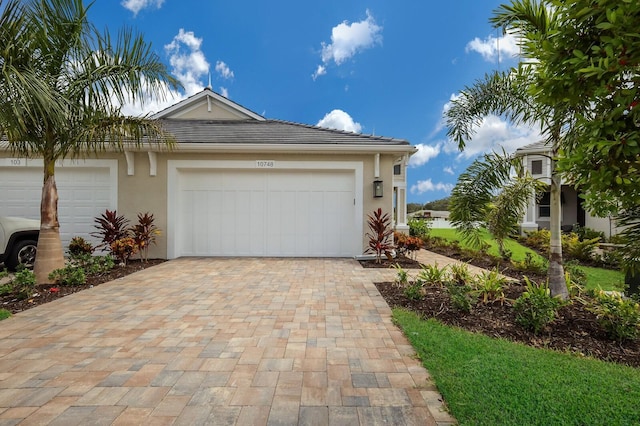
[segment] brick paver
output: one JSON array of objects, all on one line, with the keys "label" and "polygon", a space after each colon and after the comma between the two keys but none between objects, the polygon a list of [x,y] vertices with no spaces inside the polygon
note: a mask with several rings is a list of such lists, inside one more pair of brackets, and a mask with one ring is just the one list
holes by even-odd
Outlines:
[{"label": "brick paver", "polygon": [[444,411],[441,400],[426,371],[415,358],[413,348],[391,320],[391,311],[372,282],[385,279],[391,271],[361,268],[356,261],[347,259],[197,259],[176,259],[129,276],[43,305],[2,321],[0,329],[0,425],[19,424],[120,424],[327,425],[381,424],[416,425],[454,424],[454,420]]}]

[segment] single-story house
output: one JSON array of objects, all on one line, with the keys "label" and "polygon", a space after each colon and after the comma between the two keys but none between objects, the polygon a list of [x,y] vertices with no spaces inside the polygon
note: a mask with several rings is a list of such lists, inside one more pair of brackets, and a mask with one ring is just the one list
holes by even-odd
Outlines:
[{"label": "single-story house", "polygon": [[[583,227],[587,227],[604,233],[606,237],[617,234],[619,230],[614,219],[610,217],[601,218],[593,215],[584,208],[579,190],[562,180],[561,189],[561,207],[562,211],[561,226],[563,230],[568,230],[577,224]],[[516,150],[515,156],[521,158],[526,169],[534,177],[548,184],[551,182],[551,148],[544,140],[527,145]],[[538,201],[531,199],[525,215],[519,227],[523,232],[545,228],[550,229],[550,193],[546,191]]]},{"label": "single-story house", "polygon": [[[64,245],[75,235],[90,239],[95,218],[109,208],[135,222],[138,213],[151,212],[161,233],[150,256],[169,259],[185,256],[351,257],[362,254],[367,246],[367,215],[379,207],[393,216],[395,229],[406,232],[406,166],[415,149],[407,140],[345,132],[285,121],[267,119],[207,88],[153,116],[174,136],[177,145],[171,150],[149,144],[122,152],[110,151],[83,159],[65,159],[56,166],[56,177],[59,193],[59,217]],[[42,184],[42,160],[15,158],[4,141],[0,146],[0,215],[38,218]]]}]

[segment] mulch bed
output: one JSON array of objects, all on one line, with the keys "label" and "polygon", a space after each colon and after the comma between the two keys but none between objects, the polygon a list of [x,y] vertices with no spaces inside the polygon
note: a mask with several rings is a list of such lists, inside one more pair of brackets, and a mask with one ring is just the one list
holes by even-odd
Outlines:
[{"label": "mulch bed", "polygon": [[0,308],[6,309],[14,314],[77,292],[94,287],[100,284],[117,279],[152,266],[165,262],[165,260],[159,259],[151,259],[145,263],[138,260],[131,260],[124,266],[116,265],[109,273],[88,276],[87,281],[84,285],[74,286],[63,286],[55,284],[38,285],[34,294],[31,298],[20,300],[11,294],[0,296]]},{"label": "mulch bed", "polygon": [[[510,284],[505,291],[506,302],[479,303],[473,307],[470,313],[463,313],[453,308],[446,288],[426,287],[426,295],[420,300],[412,300],[406,297],[402,288],[391,282],[376,283],[376,286],[389,306],[406,308],[425,318],[435,318],[445,324],[462,328],[466,330],[525,344],[537,348],[546,348],[628,365],[636,368],[640,367],[640,338],[632,341],[618,342],[610,339],[597,323],[596,316],[577,301],[561,308],[554,322],[537,335],[525,330],[516,323],[512,303],[525,291],[525,286],[519,281]],[[433,250],[444,255],[462,260],[477,266],[491,269],[495,266],[492,261],[480,258],[466,259],[455,253],[450,253]],[[498,268],[505,275],[521,280],[522,273],[502,264]],[[362,267],[388,267],[396,263],[391,261],[387,266],[368,261],[365,266],[361,260]],[[546,279],[546,275],[539,277],[525,274],[536,281]]]}]

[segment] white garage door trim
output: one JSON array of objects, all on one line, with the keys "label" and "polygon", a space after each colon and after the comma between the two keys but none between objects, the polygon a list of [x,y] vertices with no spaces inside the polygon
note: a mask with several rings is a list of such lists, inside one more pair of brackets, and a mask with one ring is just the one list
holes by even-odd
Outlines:
[{"label": "white garage door trim", "polygon": [[[56,177],[59,193],[66,190],[63,186],[65,170],[81,169],[90,170],[101,170],[101,176],[108,175],[106,183],[109,188],[107,205],[102,208],[117,209],[118,193],[118,159],[65,159],[56,162]],[[39,219],[39,207],[41,194],[43,167],[43,159],[9,158],[0,158],[0,171],[7,172],[14,170],[18,172],[25,172],[38,181],[38,192],[31,204],[32,208],[30,213],[23,216],[31,216],[35,219]],[[91,240],[89,233],[93,231],[93,222],[90,227],[85,226],[81,230],[65,224],[64,208],[71,209],[73,214],[80,214],[83,218],[88,215],[93,217],[104,212],[86,203],[81,206],[65,206],[65,199],[62,195],[58,206],[61,225],[61,236],[65,245],[70,237],[78,235]],[[84,181],[78,184],[84,184],[85,188],[72,188],[75,196],[76,190],[91,190]],[[85,210],[93,209],[89,212]]]},{"label": "white garage door trim", "polygon": [[[361,236],[363,227],[363,162],[335,162],[313,161],[274,161],[263,164],[256,161],[210,160],[168,160],[167,187],[168,191],[167,224],[167,255],[170,260],[180,255],[179,240],[176,234],[179,228],[179,203],[180,197],[179,190],[180,170],[197,169],[205,170],[210,169],[258,170],[265,167],[275,170],[308,171],[350,171],[354,173],[354,216],[355,230],[354,235]],[[359,248],[360,240],[353,244]]]}]

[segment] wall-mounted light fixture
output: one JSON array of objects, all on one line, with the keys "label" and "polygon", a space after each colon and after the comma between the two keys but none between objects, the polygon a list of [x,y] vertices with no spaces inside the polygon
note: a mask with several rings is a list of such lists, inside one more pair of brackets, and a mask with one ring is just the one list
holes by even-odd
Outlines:
[{"label": "wall-mounted light fixture", "polygon": [[374,196],[375,198],[379,198],[383,197],[383,181],[379,180],[374,180],[373,185],[373,190]]}]

